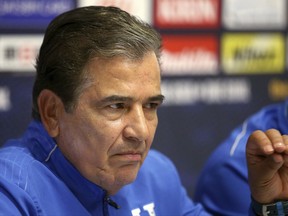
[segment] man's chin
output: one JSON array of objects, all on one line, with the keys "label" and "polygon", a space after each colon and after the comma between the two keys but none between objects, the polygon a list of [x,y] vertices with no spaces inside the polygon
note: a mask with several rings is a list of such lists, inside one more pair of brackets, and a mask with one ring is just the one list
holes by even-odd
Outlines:
[{"label": "man's chin", "polygon": [[140,167],[140,165],[136,166],[138,167],[129,168],[129,165],[127,168],[127,166],[123,169],[122,167],[121,170],[118,174],[117,177],[117,182],[118,182],[123,185],[123,186],[131,183],[135,181],[137,177]]}]

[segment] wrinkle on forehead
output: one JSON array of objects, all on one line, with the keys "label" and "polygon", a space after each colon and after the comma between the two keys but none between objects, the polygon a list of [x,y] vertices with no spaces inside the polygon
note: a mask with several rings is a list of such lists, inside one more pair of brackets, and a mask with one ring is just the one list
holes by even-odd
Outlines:
[{"label": "wrinkle on forehead", "polygon": [[[101,74],[101,76],[105,76],[106,75],[116,79],[122,80],[126,80],[126,77],[131,73],[129,72],[137,73],[140,75],[140,79],[146,78],[144,77],[148,75],[150,76],[151,74],[152,67],[150,67],[150,65],[146,67],[146,70],[141,70],[141,72],[138,71],[139,67],[140,64],[144,63],[149,56],[153,56],[155,58],[155,62],[157,66],[157,72],[155,78],[157,77],[157,79],[161,80],[160,70],[160,66],[158,61],[154,52],[148,52],[150,53],[146,53],[143,57],[136,59],[131,59],[124,56],[119,56],[107,59],[108,58],[104,58],[96,57],[90,60],[86,68],[88,75],[90,78],[90,84],[94,82],[97,84],[98,80],[97,79],[97,75],[102,71],[95,71],[95,67],[101,68],[106,71],[106,74]],[[118,74],[116,67],[113,67],[115,64],[120,66],[121,67]],[[119,72],[126,70],[124,69],[128,69],[124,72],[127,73],[127,76],[122,76],[124,75]]]},{"label": "wrinkle on forehead", "polygon": [[[131,91],[136,89],[138,93],[141,90],[145,91],[150,88],[156,94],[161,94],[160,83],[161,83],[160,70],[156,55],[152,52],[147,54],[142,58],[136,60],[132,60],[124,57],[115,57],[111,59],[108,59],[96,57],[90,60],[85,69],[87,74],[86,82],[82,92],[83,93],[86,88],[95,87],[93,91],[99,91],[106,94],[112,94],[119,93],[120,90],[125,90],[127,94]],[[110,93],[109,91],[115,91]]]}]

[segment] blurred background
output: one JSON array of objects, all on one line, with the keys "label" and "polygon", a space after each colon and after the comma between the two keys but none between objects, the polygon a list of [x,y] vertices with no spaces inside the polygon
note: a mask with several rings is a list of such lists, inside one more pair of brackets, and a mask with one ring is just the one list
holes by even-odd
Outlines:
[{"label": "blurred background", "polygon": [[14,138],[20,136],[31,119],[31,106],[32,102],[31,93],[35,72],[33,65],[43,38],[46,26],[54,17],[63,12],[78,7],[92,5],[112,5],[117,6],[139,17],[152,25],[162,34],[164,43],[162,63],[162,86],[166,101],[159,111],[159,125],[153,147],[168,155],[174,162],[179,171],[183,183],[192,197],[195,185],[201,169],[212,150],[229,134],[231,130],[263,106],[284,100],[288,96],[287,57],[287,0],[136,0],[4,0],[0,0],[0,143],[2,144],[9,138]]}]

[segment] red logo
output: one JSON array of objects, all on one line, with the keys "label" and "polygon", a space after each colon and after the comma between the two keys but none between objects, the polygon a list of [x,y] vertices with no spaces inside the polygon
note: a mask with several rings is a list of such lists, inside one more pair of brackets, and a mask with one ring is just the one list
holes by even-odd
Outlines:
[{"label": "red logo", "polygon": [[155,0],[154,7],[154,23],[156,27],[161,28],[206,28],[215,28],[219,27],[220,21],[220,0]]},{"label": "red logo", "polygon": [[176,75],[191,74],[195,75],[196,74],[200,75],[215,74],[217,73],[218,65],[218,41],[216,36],[212,35],[180,35],[163,35],[163,57],[162,55],[163,65],[162,63],[163,74],[171,74]]}]

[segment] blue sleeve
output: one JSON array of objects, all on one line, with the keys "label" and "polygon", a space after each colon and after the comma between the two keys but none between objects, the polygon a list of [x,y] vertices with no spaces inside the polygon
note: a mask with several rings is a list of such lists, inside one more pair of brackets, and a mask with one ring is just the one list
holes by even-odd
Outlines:
[{"label": "blue sleeve", "polygon": [[236,216],[247,216],[250,204],[250,191],[248,181],[247,167],[245,155],[245,150],[246,142],[251,131],[243,131],[243,127],[238,127],[226,141],[215,150],[207,162],[202,172],[195,189],[195,194],[194,198],[196,202],[201,202],[207,211],[214,215],[229,216],[231,215]]},{"label": "blue sleeve", "polygon": [[6,215],[12,215],[19,216],[23,215],[23,211],[22,213],[21,210],[17,209],[17,208],[14,202],[13,203],[13,198],[8,196],[6,192],[1,187],[0,190],[0,198],[1,202],[0,207],[0,216],[1,214]]},{"label": "blue sleeve", "polygon": [[38,215],[35,207],[33,204],[33,202],[22,189],[14,185],[9,183],[4,180],[1,180],[0,187],[0,215],[11,215],[15,216],[30,215]]},{"label": "blue sleeve", "polygon": [[283,103],[270,105],[263,108],[248,118],[244,123],[234,130],[226,140],[220,145],[214,151],[207,161],[201,174],[195,189],[195,201],[201,202],[208,211],[214,215],[222,215],[220,216],[231,215],[246,216],[248,212],[253,215],[250,208],[250,190],[248,182],[248,177],[246,159],[246,143],[251,133],[257,129],[265,131],[271,128],[275,128],[281,131],[281,133],[288,133],[288,126],[286,118],[286,112],[288,101]]}]

